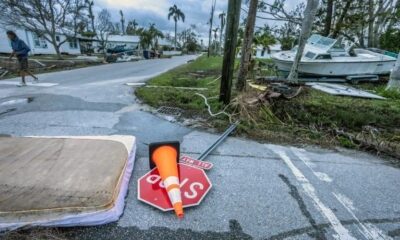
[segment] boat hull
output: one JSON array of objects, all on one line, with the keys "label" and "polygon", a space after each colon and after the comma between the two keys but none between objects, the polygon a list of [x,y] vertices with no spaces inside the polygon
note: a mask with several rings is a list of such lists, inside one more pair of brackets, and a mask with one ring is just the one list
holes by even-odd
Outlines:
[{"label": "boat hull", "polygon": [[[303,75],[336,77],[343,76],[366,75],[389,75],[395,64],[395,60],[392,61],[381,61],[359,62],[322,62],[324,61],[316,62],[301,62],[299,65],[299,74]],[[272,57],[279,71],[286,72],[290,72],[293,62],[279,59]]]}]

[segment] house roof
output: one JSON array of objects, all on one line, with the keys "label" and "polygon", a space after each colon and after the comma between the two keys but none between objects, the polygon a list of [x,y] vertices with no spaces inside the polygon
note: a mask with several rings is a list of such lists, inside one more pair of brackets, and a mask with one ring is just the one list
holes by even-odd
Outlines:
[{"label": "house roof", "polygon": [[108,42],[123,42],[132,43],[136,43],[140,42],[140,40],[139,36],[127,35],[109,35],[108,38]]}]

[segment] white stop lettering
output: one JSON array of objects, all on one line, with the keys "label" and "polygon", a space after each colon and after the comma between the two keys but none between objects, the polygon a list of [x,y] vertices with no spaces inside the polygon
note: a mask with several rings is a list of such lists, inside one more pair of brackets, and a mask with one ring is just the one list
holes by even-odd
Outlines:
[{"label": "white stop lettering", "polygon": [[191,192],[190,193],[186,192],[184,194],[185,197],[189,199],[193,199],[197,197],[198,193],[197,194],[196,188],[200,189],[198,190],[202,190],[204,189],[204,185],[198,182],[193,182],[195,183],[191,183],[189,188]]}]

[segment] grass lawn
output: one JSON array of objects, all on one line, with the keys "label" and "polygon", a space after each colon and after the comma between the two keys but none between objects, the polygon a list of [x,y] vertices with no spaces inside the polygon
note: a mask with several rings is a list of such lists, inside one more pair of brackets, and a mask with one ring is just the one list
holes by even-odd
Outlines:
[{"label": "grass lawn", "polygon": [[[234,115],[233,120],[241,120],[236,134],[261,141],[277,143],[302,144],[315,144],[327,147],[334,146],[341,146],[350,148],[369,149],[395,156],[400,156],[400,93],[385,91],[385,83],[381,84],[361,84],[356,86],[389,98],[385,100],[375,100],[347,97],[334,96],[306,87],[299,96],[291,100],[279,99],[266,106],[261,104],[256,107],[243,107],[239,97],[233,100],[234,104],[228,107],[226,111]],[[205,119],[206,125],[222,130],[229,124],[228,116],[222,115],[215,117],[210,117],[203,99],[194,93],[201,93],[208,98],[213,112],[221,111],[224,107],[218,100],[219,88],[219,80],[215,80],[220,76],[222,61],[221,57],[210,57],[202,56],[195,61],[179,67],[149,81],[148,85],[183,87],[206,88],[207,90],[197,91],[172,88],[152,88],[142,87],[137,89],[136,94],[145,103],[154,107],[165,106],[179,107],[185,110],[184,117],[199,117]],[[260,92],[251,89],[245,94],[257,96]],[[238,93],[233,91],[233,98],[237,97]]]}]

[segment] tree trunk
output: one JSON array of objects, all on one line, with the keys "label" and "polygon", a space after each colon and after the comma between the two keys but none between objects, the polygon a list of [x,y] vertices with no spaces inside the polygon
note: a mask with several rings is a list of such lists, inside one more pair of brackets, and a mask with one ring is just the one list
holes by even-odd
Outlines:
[{"label": "tree trunk", "polygon": [[390,80],[387,87],[387,90],[395,90],[400,91],[400,54],[399,52],[398,58],[396,62],[395,66],[392,71],[390,76]]},{"label": "tree trunk", "polygon": [[221,83],[219,101],[221,101],[225,104],[230,104],[232,81],[234,69],[234,65],[236,57],[236,50],[238,30],[240,17],[241,4],[241,0],[229,0],[228,9],[225,39],[224,50],[224,54],[222,70]]},{"label": "tree trunk", "polygon": [[56,52],[57,58],[58,60],[62,60],[63,59],[60,51],[60,46],[56,39],[55,35],[52,35],[51,38],[51,43],[53,46]]},{"label": "tree trunk", "polygon": [[304,18],[302,23],[302,27],[299,39],[299,44],[292,68],[288,77],[288,81],[291,83],[298,83],[298,69],[304,50],[307,41],[311,34],[314,19],[318,8],[319,2],[319,0],[307,0],[307,4],[306,8],[304,12]]},{"label": "tree trunk", "polygon": [[327,0],[327,14],[325,19],[325,23],[323,35],[325,36],[329,36],[331,29],[332,24],[333,8],[334,0]]},{"label": "tree trunk", "polygon": [[177,21],[175,21],[175,44],[174,49],[176,52],[177,48]]},{"label": "tree trunk", "polygon": [[368,25],[368,47],[374,47],[374,35],[373,37],[374,31],[374,20],[375,22],[374,15],[374,0],[369,0],[368,5],[368,12],[369,16]]},{"label": "tree trunk", "polygon": [[241,61],[239,73],[237,82],[236,87],[238,91],[242,91],[245,90],[246,86],[246,79],[248,74],[249,66],[251,59],[252,47],[254,31],[256,19],[257,12],[258,0],[251,0],[250,3],[249,9],[246,26],[244,36],[242,49],[241,56]]},{"label": "tree trunk", "polygon": [[332,38],[337,38],[342,28],[343,22],[345,18],[347,15],[349,9],[352,2],[352,0],[346,0],[346,4],[343,9],[341,14],[338,19],[334,30],[332,36]]}]

